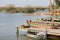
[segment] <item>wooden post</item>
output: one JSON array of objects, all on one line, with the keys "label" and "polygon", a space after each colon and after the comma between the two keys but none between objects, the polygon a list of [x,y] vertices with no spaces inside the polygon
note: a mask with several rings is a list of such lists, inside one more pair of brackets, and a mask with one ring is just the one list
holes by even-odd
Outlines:
[{"label": "wooden post", "polygon": [[50,1],[50,11],[52,18],[52,26],[54,29],[54,11],[51,0]]},{"label": "wooden post", "polygon": [[19,31],[17,26],[16,31],[17,31],[16,34],[17,40],[18,40],[19,36]]}]

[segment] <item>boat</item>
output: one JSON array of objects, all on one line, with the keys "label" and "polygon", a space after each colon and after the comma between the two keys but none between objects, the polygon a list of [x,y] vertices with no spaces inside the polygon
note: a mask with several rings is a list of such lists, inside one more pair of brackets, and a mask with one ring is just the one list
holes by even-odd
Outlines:
[{"label": "boat", "polygon": [[[32,38],[39,39],[44,38],[42,39],[46,39],[46,35],[47,31],[45,29],[43,30],[39,28],[29,28],[29,30],[27,32],[27,36]],[[34,30],[33,31],[33,29],[34,29]],[[40,37],[41,37],[41,38],[40,38]]]},{"label": "boat", "polygon": [[[41,20],[39,21],[37,20],[37,21],[27,20],[27,24],[29,26],[25,27],[24,25],[23,28],[19,28],[19,29],[23,29],[23,31],[27,30],[26,32],[27,32],[26,34],[28,37],[32,37],[32,38],[39,38],[43,36],[43,37],[46,37],[44,39],[46,38],[49,37],[49,38],[55,39],[55,38],[58,38],[60,40],[60,26],[59,26],[60,25],[60,21],[56,19],[54,19],[55,14],[53,14],[54,13],[52,9],[53,9],[51,5],[51,16],[53,16],[51,17],[51,20],[47,20],[45,19],[45,20]],[[50,0],[50,3],[51,3],[51,0]],[[46,29],[45,31],[44,29]],[[55,25],[55,24],[57,24]],[[43,29],[41,30],[41,29]],[[36,31],[36,30],[38,30]],[[45,33],[43,34],[43,33]],[[32,31],[31,30],[32,30]],[[42,31],[43,30],[43,31]],[[42,34],[41,34],[42,33]],[[43,35],[44,35],[44,36]]]},{"label": "boat", "polygon": [[[52,40],[60,40],[60,20],[58,20],[56,19],[56,20],[54,20],[54,16],[55,16],[55,14],[53,10],[53,7],[52,7],[51,0],[50,0],[50,6],[51,6],[50,10],[51,10],[51,15],[52,17],[51,18],[52,20],[43,20],[43,21],[40,21],[38,22],[38,21],[32,21],[31,20],[27,22],[27,24],[32,27],[31,29],[28,30],[28,32],[27,32],[27,36],[32,37],[32,38],[36,38],[37,37],[37,34],[41,35],[39,33],[42,33],[40,31],[42,27],[42,30],[44,30],[46,32],[47,35],[44,36],[47,36],[48,38],[51,38]],[[36,30],[38,30],[39,32],[36,33]],[[45,27],[46,31],[44,30]],[[31,31],[31,30],[34,30],[34,31]],[[55,23],[57,24],[55,25]],[[59,15],[60,16],[60,15]],[[57,23],[56,22],[57,22]],[[33,29],[32,28],[33,28]],[[39,30],[38,30],[39,29]],[[36,33],[36,34],[35,33]],[[42,34],[41,34],[42,35]],[[56,39],[57,38],[57,39]]]},{"label": "boat", "polygon": [[23,35],[27,34],[27,30],[28,32],[27,28],[31,27],[27,25],[19,25],[17,28],[17,32],[19,32],[19,34],[25,34]]},{"label": "boat", "polygon": [[[45,28],[48,29],[45,32],[47,31],[47,33],[46,33],[47,35],[45,35],[45,37],[48,35],[48,37],[52,38],[52,39],[55,39],[57,38],[60,39],[59,37],[60,37],[60,20],[59,19],[54,19],[54,29],[52,25],[52,22],[51,22],[52,20],[47,20],[45,19],[45,20],[37,20],[37,21],[28,20],[27,23],[32,28],[28,29],[29,32],[27,32],[27,36],[32,38],[38,38],[39,39],[39,36],[37,34],[41,35],[39,33],[41,33],[39,30],[41,30],[42,27],[42,31]],[[36,30],[40,32],[36,33]],[[31,30],[34,30],[34,31],[31,31]],[[39,30],[37,30],[38,28]],[[53,38],[54,36],[55,38]],[[35,33],[36,33],[36,34]],[[50,36],[51,36],[51,37]]]},{"label": "boat", "polygon": [[[40,39],[43,39],[46,40],[46,39],[48,40],[51,39],[51,40],[57,40],[57,39],[60,40],[59,36],[60,37],[60,29],[46,29],[46,30],[43,29],[42,30],[40,28],[32,28],[28,30],[27,35],[28,37],[35,38],[35,39],[39,39],[40,40]],[[32,31],[31,31],[32,30]],[[43,31],[42,31],[43,30]]]},{"label": "boat", "polygon": [[19,34],[25,34],[23,35],[27,34],[27,30],[25,29],[19,29]]}]

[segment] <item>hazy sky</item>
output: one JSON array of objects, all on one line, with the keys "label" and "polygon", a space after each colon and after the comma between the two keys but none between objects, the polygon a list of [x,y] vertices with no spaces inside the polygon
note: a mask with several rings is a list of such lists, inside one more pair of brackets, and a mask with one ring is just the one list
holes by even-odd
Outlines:
[{"label": "hazy sky", "polygon": [[24,6],[28,5],[37,6],[48,6],[49,4],[49,0],[0,0],[0,6],[6,6],[8,4],[14,4],[16,6]]}]

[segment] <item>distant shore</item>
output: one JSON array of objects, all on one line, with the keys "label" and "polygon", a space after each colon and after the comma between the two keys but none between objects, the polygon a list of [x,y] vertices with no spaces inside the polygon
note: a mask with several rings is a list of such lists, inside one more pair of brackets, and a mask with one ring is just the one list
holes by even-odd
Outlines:
[{"label": "distant shore", "polygon": [[40,6],[33,6],[29,7],[31,6],[23,7],[18,7],[12,6],[6,7],[8,6],[4,7],[0,7],[0,12],[5,11],[5,12],[14,13],[33,13],[39,10],[41,10],[50,9],[48,7]]}]

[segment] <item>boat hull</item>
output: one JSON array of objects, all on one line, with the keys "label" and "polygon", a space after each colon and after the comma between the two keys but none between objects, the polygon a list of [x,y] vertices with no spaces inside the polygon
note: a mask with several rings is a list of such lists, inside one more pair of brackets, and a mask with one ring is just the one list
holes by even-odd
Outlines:
[{"label": "boat hull", "polygon": [[19,29],[19,34],[27,34],[27,30],[25,29]]},{"label": "boat hull", "polygon": [[33,38],[37,38],[37,36],[36,35],[28,34],[27,32],[27,36]]}]

